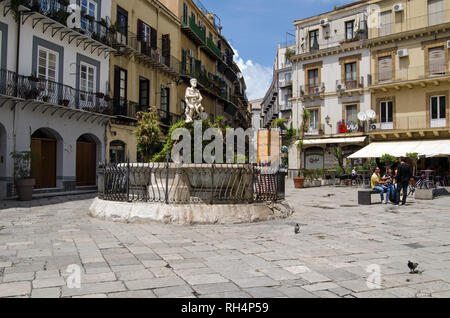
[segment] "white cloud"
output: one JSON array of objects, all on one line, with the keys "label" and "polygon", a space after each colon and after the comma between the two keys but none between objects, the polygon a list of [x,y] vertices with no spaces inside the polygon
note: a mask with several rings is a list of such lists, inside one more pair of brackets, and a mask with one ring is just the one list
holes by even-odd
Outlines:
[{"label": "white cloud", "polygon": [[263,98],[271,84],[273,76],[273,71],[272,67],[266,66],[256,63],[251,60],[246,61],[241,57],[239,56],[238,51],[233,48],[235,54],[234,59],[236,63],[240,69],[244,77],[247,87],[247,95],[250,100],[261,98]]}]

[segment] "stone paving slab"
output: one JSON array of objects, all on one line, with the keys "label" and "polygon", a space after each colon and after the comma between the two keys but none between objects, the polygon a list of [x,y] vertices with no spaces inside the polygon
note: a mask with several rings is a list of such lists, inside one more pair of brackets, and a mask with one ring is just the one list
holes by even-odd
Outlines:
[{"label": "stone paving slab", "polygon": [[[346,298],[399,297],[450,297],[450,228],[449,197],[442,197],[432,201],[422,201],[411,199],[405,207],[394,207],[387,205],[357,206],[357,188],[333,187],[294,189],[288,179],[286,198],[297,212],[289,219],[250,224],[177,226],[157,223],[137,224],[114,223],[89,217],[87,213],[92,200],[92,195],[41,199],[30,202],[0,201],[0,225],[5,226],[0,235],[0,297],[219,297],[223,298],[240,297],[342,297]],[[73,263],[81,267],[81,289],[67,288],[67,267]],[[373,264],[379,267],[381,284],[373,290],[367,283]],[[411,275],[406,265],[409,259],[418,263],[422,274]],[[296,223],[300,223],[300,233],[296,235],[293,228]]]}]

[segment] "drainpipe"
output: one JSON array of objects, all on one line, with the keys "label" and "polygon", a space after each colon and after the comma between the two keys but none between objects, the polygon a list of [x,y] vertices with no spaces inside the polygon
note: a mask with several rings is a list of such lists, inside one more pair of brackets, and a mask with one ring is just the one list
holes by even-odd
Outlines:
[{"label": "drainpipe", "polygon": [[[19,70],[20,46],[21,20],[21,13],[19,10],[18,14],[17,29],[17,37],[16,58],[16,67],[15,71],[16,75],[15,82],[15,94],[17,98],[18,96],[18,90],[19,76],[18,78]],[[16,152],[16,104],[14,101],[13,112],[13,151]]]}]

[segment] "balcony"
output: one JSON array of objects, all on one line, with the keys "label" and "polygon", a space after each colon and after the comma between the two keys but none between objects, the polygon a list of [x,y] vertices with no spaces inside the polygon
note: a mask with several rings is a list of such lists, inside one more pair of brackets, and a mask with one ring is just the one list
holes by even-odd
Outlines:
[{"label": "balcony", "polygon": [[[105,54],[105,57],[116,50],[113,48],[115,41],[115,33],[107,24],[105,20],[99,21],[95,21],[93,17],[84,15],[82,19],[85,28],[69,28],[67,25],[67,19],[69,15],[67,11],[67,6],[63,0],[49,0],[45,1],[37,0],[16,0],[19,5],[19,9],[21,13],[21,24],[24,25],[27,21],[31,21],[31,25],[33,29],[40,30],[45,34],[49,29],[52,37],[54,38],[58,35],[58,39],[62,41],[67,38],[69,44],[75,43],[77,47],[81,47],[85,50],[89,50],[91,54],[97,53],[98,55]],[[13,14],[13,2],[2,1],[5,2],[4,13],[5,15],[10,12]],[[41,28],[36,28],[41,24]]]},{"label": "balcony", "polygon": [[151,48],[150,43],[143,41],[135,34],[129,31],[124,41],[117,41],[118,54],[127,55],[133,55],[138,63],[142,63],[146,65],[155,67],[160,70],[172,76],[177,77],[181,71],[181,63],[178,59],[167,53],[164,54],[160,48]]},{"label": "balcony", "polygon": [[198,25],[196,23],[195,15],[191,15],[188,20],[188,25],[182,25],[182,31],[183,31],[198,45],[204,45],[206,42],[206,29],[205,27],[201,27]]},{"label": "balcony", "polygon": [[358,44],[362,41],[367,41],[368,37],[366,22],[363,21],[360,23],[364,23],[364,28],[359,31],[355,31],[353,38],[348,39],[346,33],[333,33],[329,32],[329,34],[321,37],[310,46],[308,39],[304,39],[300,44],[300,54],[309,53],[315,53],[321,51],[330,49],[334,49],[338,47],[347,46]]},{"label": "balcony", "polygon": [[191,63],[188,61],[181,66],[181,74],[186,77],[190,79],[191,78],[197,78],[200,87],[206,90],[211,94],[217,97],[220,97],[224,95],[223,89],[227,86],[224,80],[223,80],[218,76],[206,71],[207,70],[202,70],[201,63],[195,63],[200,61],[194,59],[193,65],[197,64],[198,68],[194,67],[191,67]]},{"label": "balcony", "polygon": [[301,84],[300,89],[300,97],[303,98],[309,98],[313,99],[317,97],[318,97],[322,98],[324,94],[325,90],[325,83],[320,83],[322,84],[309,84],[302,86]]},{"label": "balcony", "polygon": [[364,87],[364,77],[362,76],[357,80],[350,80],[343,82],[342,82],[338,80],[336,82],[336,91],[340,96],[345,93],[351,96],[351,95],[355,90],[359,90],[359,93],[363,92],[361,91]]},{"label": "balcony", "polygon": [[[2,69],[0,69],[0,100],[6,101],[13,99],[20,101],[24,101],[22,108],[23,109],[29,105],[33,106],[35,111],[39,106],[43,106],[43,113],[50,109],[54,109],[53,114],[60,110],[64,112],[77,111],[91,112],[102,114],[111,114],[111,109],[108,97],[99,92],[89,92],[75,89],[69,86],[56,82],[42,79],[32,76],[17,75],[16,73]],[[4,105],[0,101],[0,106]]]},{"label": "balcony", "polygon": [[112,106],[113,104],[111,115],[122,116],[132,118],[136,118],[138,112],[141,112],[148,111],[149,106],[144,106],[132,101],[122,98],[115,98],[112,102]]},{"label": "balcony", "polygon": [[424,29],[431,27],[437,27],[441,25],[446,24],[450,22],[450,10],[444,10],[442,11],[425,15],[420,15],[413,17],[406,18],[402,17],[399,22],[394,22],[381,25],[377,27],[372,27],[370,30],[370,39],[374,39],[379,37],[383,37],[409,31]]},{"label": "balcony", "polygon": [[285,88],[292,87],[293,82],[292,79],[288,81],[284,79],[283,79],[279,81],[280,85],[280,88]]},{"label": "balcony", "polygon": [[336,133],[339,134],[351,133],[364,132],[364,126],[359,122],[357,120],[353,121],[348,121],[342,120],[337,122],[336,127]]},{"label": "balcony", "polygon": [[325,125],[323,124],[318,124],[313,127],[309,126],[307,131],[304,132],[304,136],[306,137],[311,136],[319,136],[324,134]]},{"label": "balcony", "polygon": [[213,57],[220,59],[221,59],[221,52],[217,45],[216,45],[211,37],[208,37],[207,41],[206,42],[207,46],[202,48],[205,48],[206,52],[214,54],[213,55]]},{"label": "balcony", "polygon": [[168,127],[169,127],[176,123],[182,119],[182,115],[179,115],[160,109],[159,108],[157,112],[160,119],[161,125]]},{"label": "balcony", "polygon": [[446,65],[437,65],[426,71],[425,66],[407,67],[395,70],[393,75],[391,71],[387,74],[378,72],[372,74],[368,81],[371,87],[398,86],[406,86],[412,88],[413,81],[422,86],[424,86],[428,82],[434,83],[434,85],[438,85],[442,80],[447,80],[450,73]]}]

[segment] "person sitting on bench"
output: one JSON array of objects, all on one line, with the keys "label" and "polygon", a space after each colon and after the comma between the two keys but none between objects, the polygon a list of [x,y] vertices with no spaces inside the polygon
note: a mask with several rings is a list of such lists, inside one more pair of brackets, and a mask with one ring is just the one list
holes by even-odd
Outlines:
[{"label": "person sitting on bench", "polygon": [[383,176],[382,181],[383,186],[387,188],[386,197],[386,203],[385,201],[386,205],[389,201],[390,200],[394,202],[395,200],[395,193],[394,180],[394,176],[391,168],[387,168],[387,173]]},{"label": "person sitting on bench", "polygon": [[[388,188],[383,185],[381,180],[380,177],[380,168],[378,167],[376,168],[375,168],[374,172],[371,178],[371,188],[375,191],[380,193],[381,199],[381,203],[384,203],[384,193],[388,191]],[[387,203],[389,199],[389,193],[387,193],[387,198],[386,203]]]}]

